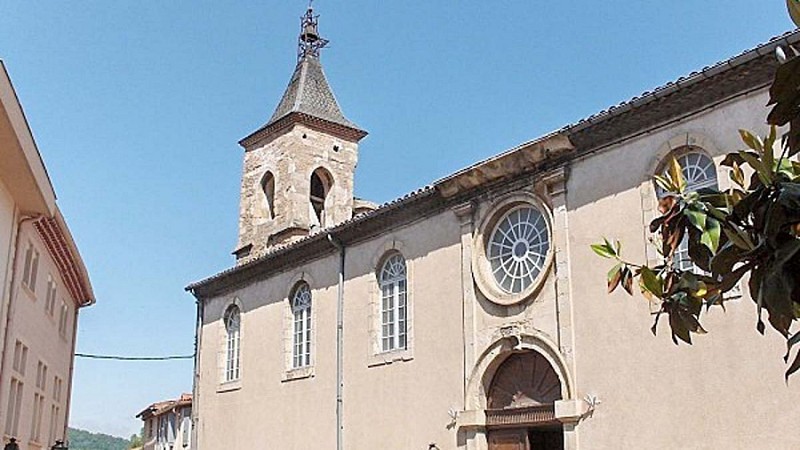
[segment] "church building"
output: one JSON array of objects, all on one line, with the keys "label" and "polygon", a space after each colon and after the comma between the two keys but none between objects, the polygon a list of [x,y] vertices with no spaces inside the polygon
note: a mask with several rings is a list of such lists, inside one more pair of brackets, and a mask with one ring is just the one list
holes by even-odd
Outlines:
[{"label": "church building", "polygon": [[710,334],[696,338],[694,346],[673,345],[664,320],[656,337],[649,332],[654,308],[644,297],[605,292],[608,264],[589,248],[604,236],[623,241],[629,260],[655,262],[659,257],[646,229],[657,213],[658,195],[653,179],[673,155],[682,165],[690,188],[730,186],[729,176],[720,163],[725,153],[742,148],[737,129],[766,132],[768,89],[777,66],[775,48],[799,44],[798,30],[480,162],[380,207],[353,196],[359,143],[368,133],[345,117],[322,70],[321,55],[327,41],[319,34],[317,17],[310,8],[302,19],[296,68],[268,123],[240,141],[244,152],[236,265],[187,287],[198,304],[197,346],[192,415],[194,442],[198,449],[475,450],[676,449],[800,449],[797,419],[800,415],[800,386],[795,378],[784,384],[783,339],[775,333],[760,336],[755,329],[755,308],[744,283],[725,310],[712,308],[703,319]]}]

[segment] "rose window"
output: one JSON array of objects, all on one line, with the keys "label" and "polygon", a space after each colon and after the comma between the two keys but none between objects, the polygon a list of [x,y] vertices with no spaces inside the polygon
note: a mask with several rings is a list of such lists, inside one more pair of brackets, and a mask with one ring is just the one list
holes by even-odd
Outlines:
[{"label": "rose window", "polygon": [[487,243],[486,254],[490,264],[490,269],[494,279],[501,290],[509,294],[516,294],[524,291],[531,286],[539,275],[544,269],[547,254],[550,246],[547,222],[541,211],[530,205],[523,205],[511,209],[498,221]]}]

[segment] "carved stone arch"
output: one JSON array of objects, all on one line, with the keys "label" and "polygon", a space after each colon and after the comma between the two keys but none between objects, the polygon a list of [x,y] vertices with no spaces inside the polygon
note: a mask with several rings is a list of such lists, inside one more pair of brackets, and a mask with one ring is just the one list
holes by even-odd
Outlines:
[{"label": "carved stone arch", "polygon": [[290,278],[284,290],[286,294],[287,298],[289,298],[294,290],[300,282],[306,282],[312,290],[316,284],[313,276],[309,272],[303,271],[298,271]]},{"label": "carved stone arch", "polygon": [[390,253],[395,252],[399,252],[406,258],[405,250],[406,246],[404,242],[392,234],[380,241],[380,244],[373,253],[370,261],[372,268],[376,271],[380,269],[380,267]]},{"label": "carved stone arch", "polygon": [[678,156],[690,151],[695,151],[704,153],[711,158],[722,153],[711,138],[704,134],[690,131],[677,134],[661,145],[651,159],[649,164],[647,173],[648,179],[652,179],[653,176],[661,173],[661,169],[671,154]]},{"label": "carved stone arch", "polygon": [[562,399],[560,379],[548,361],[539,353],[533,350],[527,350],[512,353],[505,358],[496,371],[489,385],[487,392],[487,409],[497,410],[547,405]]},{"label": "carved stone arch", "polygon": [[511,329],[502,329],[495,333],[492,342],[479,357],[471,373],[467,386],[465,404],[468,410],[485,410],[488,406],[488,393],[495,375],[507,358],[516,353],[524,351],[533,351],[542,357],[550,366],[557,376],[561,386],[561,400],[574,399],[574,384],[567,368],[567,364],[554,342],[543,333],[536,331],[522,331]]}]

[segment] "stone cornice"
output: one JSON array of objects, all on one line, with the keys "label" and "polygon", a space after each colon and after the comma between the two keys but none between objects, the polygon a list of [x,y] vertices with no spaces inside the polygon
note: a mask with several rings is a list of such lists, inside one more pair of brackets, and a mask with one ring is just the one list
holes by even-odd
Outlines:
[{"label": "stone cornice", "polygon": [[284,132],[297,123],[303,124],[311,128],[340,138],[344,140],[357,143],[368,134],[366,131],[349,127],[300,112],[291,112],[280,119],[266,126],[261,128],[239,141],[239,145],[246,149],[252,148],[254,144],[260,141],[269,140]]}]

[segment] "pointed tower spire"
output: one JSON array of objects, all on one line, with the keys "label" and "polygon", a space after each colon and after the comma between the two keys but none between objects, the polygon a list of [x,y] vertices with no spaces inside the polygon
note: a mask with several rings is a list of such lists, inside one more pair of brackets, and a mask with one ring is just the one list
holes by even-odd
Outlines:
[{"label": "pointed tower spire", "polygon": [[269,121],[256,131],[240,141],[241,145],[246,146],[255,139],[260,139],[292,123],[301,122],[313,122],[312,126],[324,127],[326,131],[348,140],[358,141],[368,134],[344,116],[325,76],[320,59],[320,50],[330,42],[320,36],[318,28],[319,15],[315,15],[310,2],[307,11],[301,18],[301,26],[298,38],[298,61],[288,86]]}]

